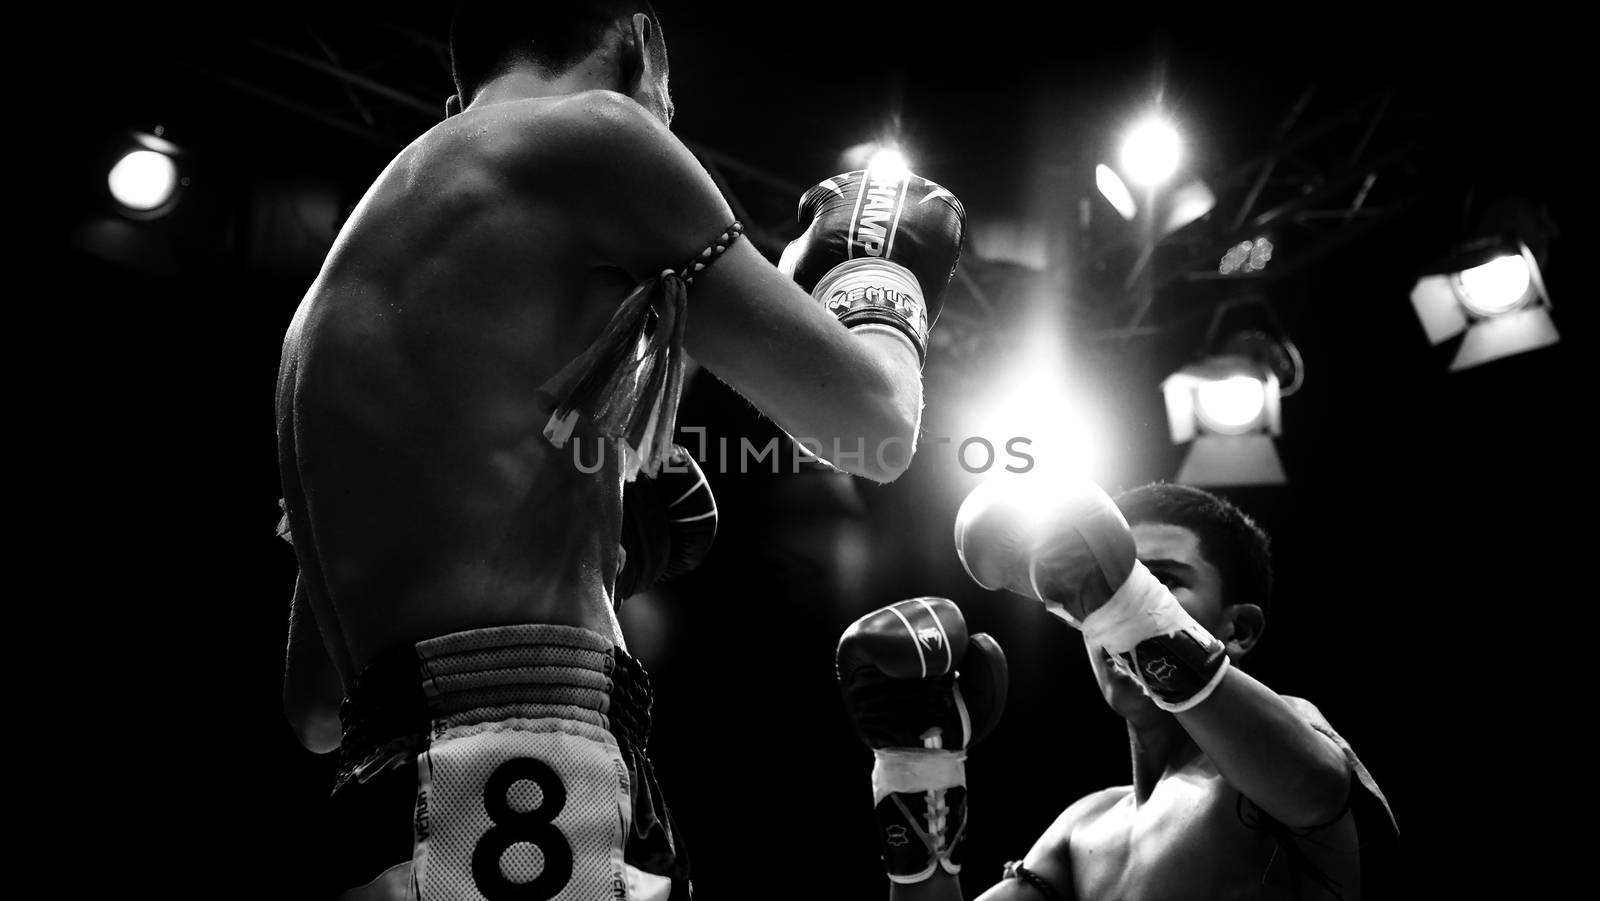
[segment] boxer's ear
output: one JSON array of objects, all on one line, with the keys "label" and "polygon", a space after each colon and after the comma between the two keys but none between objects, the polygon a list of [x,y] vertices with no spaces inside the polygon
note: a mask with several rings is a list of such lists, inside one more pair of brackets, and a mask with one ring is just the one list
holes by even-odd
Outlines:
[{"label": "boxer's ear", "polygon": [[637,13],[632,16],[624,37],[620,62],[623,92],[629,96],[638,96],[640,89],[653,75],[647,44],[653,39],[652,26],[647,14]]},{"label": "boxer's ear", "polygon": [[1265,627],[1265,615],[1261,608],[1254,604],[1242,603],[1229,606],[1223,610],[1223,623],[1217,637],[1223,641],[1230,656],[1236,660],[1250,651],[1260,639]]},{"label": "boxer's ear", "polygon": [[448,118],[460,113],[462,110],[462,104],[459,94],[452,94],[447,99],[445,103],[445,116]]}]

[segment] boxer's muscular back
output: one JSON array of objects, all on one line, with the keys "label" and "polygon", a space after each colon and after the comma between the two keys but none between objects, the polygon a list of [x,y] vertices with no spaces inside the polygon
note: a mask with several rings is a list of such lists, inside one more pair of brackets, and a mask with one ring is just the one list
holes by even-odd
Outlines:
[{"label": "boxer's muscular back", "polygon": [[[1212,765],[1202,759],[1161,777],[1146,802],[1136,805],[1131,785],[1109,789],[1087,796],[1063,813],[1033,848],[1024,863],[1057,886],[1071,886],[1078,901],[1204,898],[1213,899],[1335,899],[1360,901],[1360,878],[1356,831],[1350,815],[1292,843],[1300,860],[1278,846],[1265,828],[1254,828],[1266,817],[1228,785]],[[1328,892],[1310,870],[1335,881],[1338,894]]]},{"label": "boxer's muscular back", "polygon": [[[454,115],[419,138],[387,167],[351,216],[287,332],[278,389],[280,467],[302,578],[328,648],[346,681],[376,654],[391,645],[460,630],[507,623],[542,622],[583,626],[620,641],[609,597],[618,562],[621,481],[614,452],[598,472],[584,473],[573,462],[573,445],[557,450],[541,435],[555,400],[538,389],[588,347],[641,274],[617,269],[576,203],[560,158],[583,144],[566,132],[585,115],[581,95],[501,104]],[[597,444],[586,443],[585,468],[593,469]]]}]

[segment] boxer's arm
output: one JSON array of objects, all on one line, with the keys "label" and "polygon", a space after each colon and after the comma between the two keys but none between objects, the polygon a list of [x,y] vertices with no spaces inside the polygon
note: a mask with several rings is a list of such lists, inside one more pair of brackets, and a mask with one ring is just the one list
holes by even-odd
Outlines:
[{"label": "boxer's arm", "polygon": [[1212,635],[1183,608],[1172,591],[1183,589],[1181,572],[1155,562],[1155,572],[1137,559],[1133,533],[1110,496],[1087,479],[1058,489],[1054,500],[1041,508],[1018,484],[995,480],[974,488],[957,512],[956,545],[963,564],[978,584],[1040,599],[1051,612],[1081,631],[1094,653],[1106,652],[1124,673],[1137,679],[1157,705],[1175,716],[1231,785],[1284,824],[1299,828],[1327,823],[1341,812],[1348,797],[1350,769],[1340,748],[1318,733],[1277,694],[1231,664],[1228,652],[1246,650],[1263,625],[1261,609],[1251,604],[1233,605],[1220,635]]},{"label": "boxer's arm", "polygon": [[1230,667],[1210,697],[1196,706],[1175,716],[1232,786],[1280,822],[1295,829],[1327,824],[1343,813],[1351,788],[1351,769],[1344,752],[1328,737],[1317,731],[1278,694],[1237,667]]},{"label": "boxer's arm", "polygon": [[[853,333],[745,240],[740,238],[690,286],[686,350],[696,360],[745,397],[789,434],[822,450],[820,455],[845,471],[877,481],[891,481],[906,469],[913,456],[922,406],[921,366],[910,343],[896,335],[868,330]],[[560,205],[577,211],[593,231],[599,254],[640,280],[685,264],[733,222],[732,210],[698,160],[661,123],[628,98],[606,92],[590,92],[571,110],[569,135],[548,150],[561,156],[555,167],[570,169],[570,176],[551,179],[551,190],[569,192]]]},{"label": "boxer's arm", "polygon": [[[994,885],[978,897],[975,901],[1058,901],[1045,894],[1033,884],[1021,878],[1008,878]],[[1060,901],[1067,901],[1074,896],[1066,894],[1059,894]]]},{"label": "boxer's arm", "polygon": [[304,579],[297,574],[294,592],[291,604],[283,696],[285,714],[296,736],[307,749],[315,753],[328,753],[338,748],[342,730],[339,714],[343,693],[342,681],[324,645],[323,640],[305,596]]},{"label": "boxer's arm", "polygon": [[758,253],[748,241],[740,241],[694,289],[687,338],[689,352],[808,449],[840,469],[878,482],[890,482],[904,472],[914,456],[923,403],[921,367],[914,347],[898,333],[848,329]]}]

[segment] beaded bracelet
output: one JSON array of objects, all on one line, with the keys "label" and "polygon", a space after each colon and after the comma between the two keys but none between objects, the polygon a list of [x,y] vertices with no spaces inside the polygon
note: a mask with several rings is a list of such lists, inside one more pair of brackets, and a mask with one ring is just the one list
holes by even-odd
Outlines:
[{"label": "beaded bracelet", "polygon": [[1002,879],[1016,879],[1032,887],[1050,901],[1063,901],[1060,893],[1051,885],[1036,873],[1022,865],[1021,861],[1012,861],[1005,864]]},{"label": "beaded bracelet", "polygon": [[689,263],[677,270],[664,270],[661,274],[663,278],[674,275],[680,278],[687,284],[691,284],[696,274],[702,271],[724,253],[744,230],[742,223],[736,220],[705,248]]}]

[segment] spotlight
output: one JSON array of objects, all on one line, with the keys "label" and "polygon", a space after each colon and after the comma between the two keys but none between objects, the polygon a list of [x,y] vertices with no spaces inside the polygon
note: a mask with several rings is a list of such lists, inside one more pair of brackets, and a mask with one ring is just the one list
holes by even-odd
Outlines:
[{"label": "spotlight", "polygon": [[1266,408],[1267,386],[1263,380],[1253,375],[1237,374],[1199,383],[1195,389],[1195,409],[1198,420],[1208,429],[1219,434],[1232,435],[1244,434],[1250,431],[1259,423]]},{"label": "spotlight", "polygon": [[1219,354],[1180,369],[1162,382],[1172,440],[1176,444],[1192,443],[1175,480],[1183,484],[1215,486],[1284,484],[1287,480],[1274,444],[1274,437],[1281,434],[1281,394],[1278,376],[1269,365],[1245,354]]},{"label": "spotlight", "polygon": [[[1175,128],[1159,115],[1151,114],[1129,131],[1122,145],[1117,169],[1102,162],[1096,165],[1094,175],[1097,190],[1125,220],[1132,221],[1141,217],[1147,220],[1146,234],[1158,240],[1207,215],[1216,206],[1216,195],[1202,179],[1194,178],[1172,189],[1161,189],[1179,171],[1182,154],[1181,142]],[[1134,188],[1142,190],[1142,197],[1136,202]]]},{"label": "spotlight", "polygon": [[1147,188],[1156,186],[1170,178],[1177,169],[1181,154],[1181,143],[1175,128],[1163,118],[1152,114],[1138,123],[1130,130],[1122,146],[1120,160],[1123,171],[1136,185]]},{"label": "spotlight", "polygon": [[867,170],[876,173],[883,172],[886,178],[912,172],[911,163],[903,148],[892,138],[857,143],[841,151],[836,162],[839,171]]},{"label": "spotlight", "polygon": [[141,149],[128,153],[113,166],[108,177],[109,188],[114,198],[125,207],[140,212],[147,212],[163,205],[171,199],[177,185],[177,167],[170,157],[155,151]]},{"label": "spotlight", "polygon": [[95,202],[73,228],[68,242],[76,249],[110,263],[153,274],[168,275],[178,271],[181,259],[216,240],[219,231],[198,218],[208,205],[186,196],[195,159],[189,152],[162,136],[161,126],[153,132],[119,132],[114,134],[81,177],[92,182],[104,177],[104,188],[94,192]]},{"label": "spotlight", "polygon": [[1167,198],[1165,213],[1158,233],[1164,237],[1203,217],[1215,207],[1216,201],[1215,194],[1204,181],[1197,179],[1184,184],[1170,192]]},{"label": "spotlight", "polygon": [[1137,207],[1126,185],[1112,168],[1102,163],[1097,165],[1095,171],[1097,189],[1126,220],[1133,220],[1137,213]]},{"label": "spotlight", "polygon": [[876,150],[871,157],[867,165],[868,172],[878,178],[886,180],[896,180],[903,179],[910,171],[910,167],[903,153],[896,147],[888,146]]},{"label": "spotlight", "polygon": [[[934,419],[919,454],[952,466],[945,482],[965,492],[985,476],[1032,473],[1036,484],[1048,475],[1081,476],[1108,483],[1118,480],[1114,468],[1122,461],[1114,449],[1118,442],[1102,398],[1084,388],[1088,380],[1078,371],[1052,317],[1041,313],[1026,318],[1025,331],[1006,353],[950,398],[952,402]],[[1048,296],[1042,292],[1031,301],[1042,305]],[[932,438],[932,430],[942,430],[949,438]]]},{"label": "spotlight", "polygon": [[1220,260],[1218,267],[1219,274],[1228,275],[1237,273],[1246,274],[1263,270],[1272,257],[1274,246],[1269,238],[1262,236],[1249,241],[1240,242],[1229,249]]},{"label": "spotlight", "polygon": [[1550,314],[1551,305],[1537,261],[1525,243],[1505,235],[1480,238],[1463,245],[1426,270],[1412,290],[1411,301],[1431,344],[1436,345],[1465,332],[1449,370],[1456,371],[1557,343],[1560,339]]},{"label": "spotlight", "polygon": [[111,167],[107,176],[107,186],[120,211],[136,219],[150,219],[165,215],[176,205],[181,189],[187,182],[178,169],[181,152],[177,146],[156,134],[134,133],[127,137],[127,148]]}]

